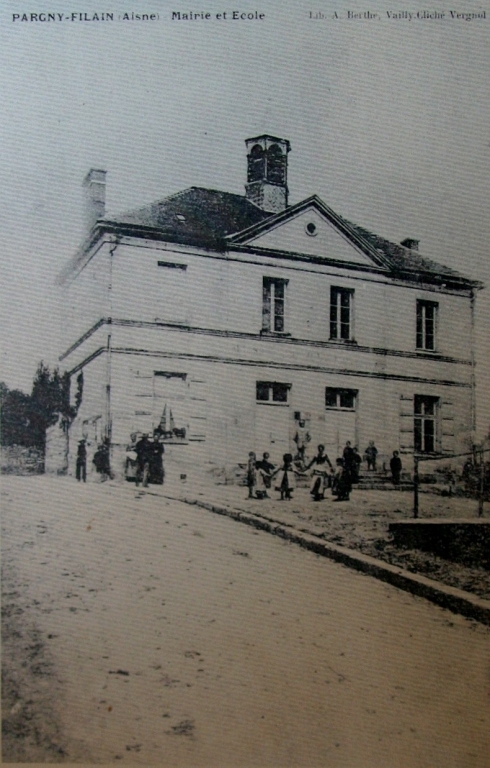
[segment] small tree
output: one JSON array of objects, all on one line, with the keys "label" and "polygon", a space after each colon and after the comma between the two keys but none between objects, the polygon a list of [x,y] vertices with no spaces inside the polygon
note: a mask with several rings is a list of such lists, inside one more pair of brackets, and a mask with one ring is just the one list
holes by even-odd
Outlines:
[{"label": "small tree", "polygon": [[2,381],[0,384],[0,436],[2,445],[11,445],[18,444],[28,446],[33,445],[30,427],[30,396],[19,390],[10,390]]},{"label": "small tree", "polygon": [[55,423],[61,414],[65,427],[69,425],[75,417],[81,404],[83,392],[83,372],[78,375],[74,406],[70,406],[70,377],[67,371],[61,375],[58,367],[52,372],[42,360],[38,366],[33,382],[31,394],[27,395],[19,390],[10,390],[4,383],[0,383],[1,427],[1,441],[3,445],[17,444],[38,447],[44,449],[46,429]]},{"label": "small tree", "polygon": [[49,368],[41,361],[38,367],[33,383],[31,398],[31,427],[33,432],[35,444],[41,447],[45,446],[45,434],[48,427],[56,423],[57,419],[61,415],[66,424],[70,423],[75,416],[81,401],[81,392],[77,392],[78,401],[75,407],[70,406],[70,377],[66,371],[62,376],[56,367],[52,374]]}]

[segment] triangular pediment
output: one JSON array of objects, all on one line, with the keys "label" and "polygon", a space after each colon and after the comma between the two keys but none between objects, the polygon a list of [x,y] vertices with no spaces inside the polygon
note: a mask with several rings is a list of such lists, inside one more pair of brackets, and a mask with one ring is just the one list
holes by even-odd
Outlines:
[{"label": "triangular pediment", "polygon": [[369,267],[384,267],[382,261],[377,253],[373,253],[369,245],[362,241],[349,225],[315,197],[296,205],[277,215],[230,238],[232,242],[264,249],[303,254],[326,260]]}]

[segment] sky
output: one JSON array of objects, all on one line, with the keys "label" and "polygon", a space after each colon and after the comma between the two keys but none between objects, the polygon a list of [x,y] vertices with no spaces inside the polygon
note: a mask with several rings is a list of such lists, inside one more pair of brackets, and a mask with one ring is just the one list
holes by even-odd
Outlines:
[{"label": "sky", "polygon": [[[2,336],[0,379],[28,392],[39,360],[55,366],[60,352],[59,327],[63,320],[55,279],[83,238],[82,181],[90,167],[107,169],[107,213],[113,214],[156,200],[195,184],[243,194],[246,169],[244,139],[264,132],[290,139],[289,182],[291,204],[316,193],[339,214],[396,242],[410,236],[420,240],[420,252],[490,285],[490,219],[488,212],[490,184],[490,1],[459,0],[450,6],[438,0],[429,7],[445,14],[443,19],[389,19],[386,11],[399,11],[398,5],[379,0],[368,4],[325,1],[309,4],[303,0],[220,1],[200,2],[195,10],[211,13],[210,20],[172,21],[172,11],[188,12],[183,3],[157,0],[95,4],[52,1],[45,10],[62,14],[113,11],[114,22],[61,21],[57,22],[13,21],[13,15],[33,12],[18,0],[4,0],[0,10],[0,84],[3,108],[0,118],[0,236],[2,263],[0,292]],[[485,291],[477,299],[479,380],[490,381],[490,302]],[[486,19],[451,19],[449,7],[457,12],[486,10]],[[156,21],[124,21],[117,18],[125,12],[158,14]],[[231,11],[265,13],[263,20],[231,20]],[[347,19],[347,10],[364,13],[368,6],[374,18]],[[427,4],[409,1],[410,12],[427,9]],[[226,10],[228,19],[215,19]]]}]

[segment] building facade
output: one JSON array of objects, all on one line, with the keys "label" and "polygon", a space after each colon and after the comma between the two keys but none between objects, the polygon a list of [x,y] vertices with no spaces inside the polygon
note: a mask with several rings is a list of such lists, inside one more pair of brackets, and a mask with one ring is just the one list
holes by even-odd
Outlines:
[{"label": "building facade", "polygon": [[420,254],[415,239],[395,244],[345,220],[315,195],[293,206],[288,203],[287,164],[290,142],[267,135],[247,140],[247,183],[245,196],[195,187],[113,219],[104,218],[105,171],[92,170],[86,178],[88,240],[63,271],[60,281],[64,296],[66,346],[59,360],[72,375],[72,392],[83,390],[77,415],[70,429],[70,472],[74,466],[77,441],[84,435],[90,447],[109,437],[115,473],[122,472],[125,451],[132,434],[160,429],[165,438],[167,459],[186,472],[193,468],[232,467],[247,460],[248,451],[268,452],[275,461],[294,449],[299,431],[308,436],[307,454],[322,442],[333,459],[349,439],[362,452],[373,439],[381,461],[399,449],[408,468],[414,453],[437,455],[465,450],[471,441],[474,418],[473,322],[475,295],[480,285]]}]

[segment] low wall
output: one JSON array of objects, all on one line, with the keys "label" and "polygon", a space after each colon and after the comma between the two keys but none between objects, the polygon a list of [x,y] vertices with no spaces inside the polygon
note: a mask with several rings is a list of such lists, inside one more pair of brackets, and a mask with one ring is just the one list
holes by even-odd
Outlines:
[{"label": "low wall", "polygon": [[465,520],[431,519],[433,520],[409,520],[389,524],[389,530],[393,537],[395,545],[406,548],[413,548],[431,552],[451,561],[462,563],[469,566],[478,566],[490,570],[490,520],[481,519]]},{"label": "low wall", "polygon": [[1,446],[0,457],[0,470],[2,474],[29,475],[40,474],[44,472],[44,457],[41,449],[33,447],[15,446]]}]

